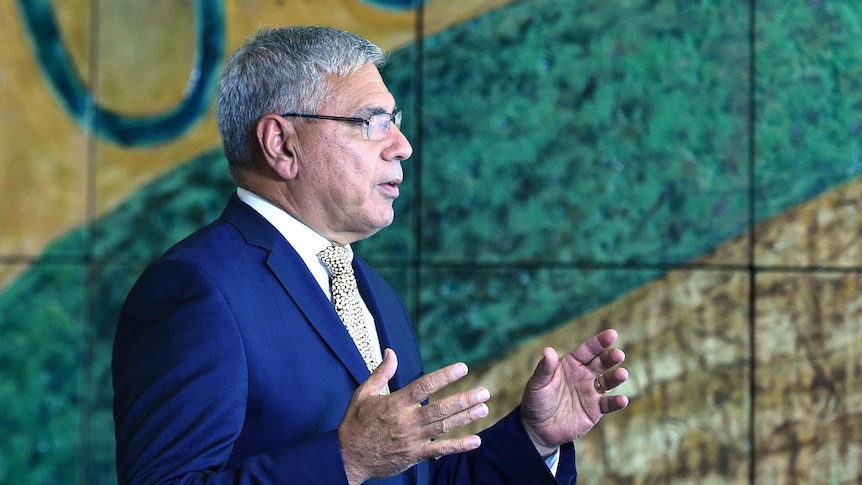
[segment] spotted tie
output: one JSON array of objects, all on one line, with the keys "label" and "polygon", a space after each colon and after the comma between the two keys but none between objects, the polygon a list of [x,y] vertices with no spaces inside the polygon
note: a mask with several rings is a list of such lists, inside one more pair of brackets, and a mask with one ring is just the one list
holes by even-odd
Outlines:
[{"label": "spotted tie", "polygon": [[335,309],[364,360],[370,372],[376,369],[380,362],[373,348],[360,304],[358,288],[354,273],[345,246],[331,246],[317,254],[321,261],[329,270],[332,299]]}]

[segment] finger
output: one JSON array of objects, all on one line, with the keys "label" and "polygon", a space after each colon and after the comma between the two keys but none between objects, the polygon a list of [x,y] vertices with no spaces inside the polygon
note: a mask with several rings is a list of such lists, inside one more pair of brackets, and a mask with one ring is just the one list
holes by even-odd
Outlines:
[{"label": "finger", "polygon": [[590,338],[585,341],[574,349],[570,354],[577,360],[587,366],[606,349],[615,343],[618,337],[617,332],[613,329],[606,329]]},{"label": "finger", "polygon": [[618,339],[618,332],[614,329],[605,329],[597,334],[596,337],[602,347],[605,348],[609,347],[615,343]]},{"label": "finger", "polygon": [[602,414],[607,414],[624,409],[628,406],[629,400],[627,396],[621,395],[613,395],[611,396],[602,397],[599,402],[600,410]]},{"label": "finger", "polygon": [[469,371],[465,363],[455,363],[423,376],[411,383],[400,391],[399,394],[405,400],[407,405],[413,405],[418,404],[426,400],[431,395],[466,376]]},{"label": "finger", "polygon": [[606,389],[610,389],[615,388],[627,381],[628,377],[628,371],[624,368],[620,367],[604,373],[601,377],[603,381],[602,384]]},{"label": "finger", "polygon": [[617,368],[598,375],[595,379],[595,385],[596,391],[602,394],[609,392],[627,380],[628,376],[628,371],[624,368]]},{"label": "finger", "polygon": [[599,356],[599,361],[601,365],[602,369],[610,369],[620,364],[625,361],[625,353],[620,349],[613,348],[615,349],[608,349],[602,352]]},{"label": "finger", "polygon": [[360,387],[360,392],[364,394],[375,396],[379,396],[386,387],[389,381],[395,374],[398,364],[397,356],[393,349],[387,348],[383,354],[383,360],[379,366],[373,371],[368,379]]},{"label": "finger", "polygon": [[430,441],[423,446],[421,454],[423,458],[431,458],[466,452],[476,449],[481,445],[481,438],[476,435],[468,435],[462,437],[450,439]]},{"label": "finger", "polygon": [[488,416],[489,412],[488,405],[484,403],[480,403],[476,405],[442,419],[429,422],[422,428],[422,436],[429,439],[452,431],[477,421]]},{"label": "finger", "polygon": [[553,375],[555,370],[559,364],[559,357],[556,351],[550,347],[543,348],[543,357],[538,363],[531,379],[534,384],[539,387],[543,387],[549,382]]},{"label": "finger", "polygon": [[[474,417],[470,422],[487,415],[487,406],[483,405],[490,399],[490,392],[485,388],[480,387],[472,390],[459,393],[439,400],[422,407],[419,413],[421,421],[424,425],[431,424],[444,420],[458,414],[467,411],[474,413],[481,413],[483,408],[485,414]],[[462,426],[467,423],[459,420],[452,420],[447,426],[447,430],[441,433],[447,432],[451,429]]]}]

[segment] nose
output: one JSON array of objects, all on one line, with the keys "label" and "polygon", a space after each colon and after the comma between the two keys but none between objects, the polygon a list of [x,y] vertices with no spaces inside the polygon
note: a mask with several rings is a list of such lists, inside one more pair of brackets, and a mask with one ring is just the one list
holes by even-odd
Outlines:
[{"label": "nose", "polygon": [[388,160],[406,160],[413,154],[413,148],[409,141],[398,126],[393,123],[390,127],[390,131],[388,137],[390,141],[387,146],[383,156]]}]

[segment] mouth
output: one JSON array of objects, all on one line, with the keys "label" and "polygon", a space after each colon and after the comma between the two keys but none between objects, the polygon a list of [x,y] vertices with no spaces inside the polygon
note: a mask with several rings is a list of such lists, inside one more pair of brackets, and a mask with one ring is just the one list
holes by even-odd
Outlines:
[{"label": "mouth", "polygon": [[398,179],[394,179],[386,182],[380,183],[379,186],[392,197],[398,197],[399,193],[399,184],[403,181],[399,177]]},{"label": "mouth", "polygon": [[389,181],[381,183],[380,185],[381,185],[398,188],[397,187],[403,182],[403,178],[399,177],[398,177]]}]

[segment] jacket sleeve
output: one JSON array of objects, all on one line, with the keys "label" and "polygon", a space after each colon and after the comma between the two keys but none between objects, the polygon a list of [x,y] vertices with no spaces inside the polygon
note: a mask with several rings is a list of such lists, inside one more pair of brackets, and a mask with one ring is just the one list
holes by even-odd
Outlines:
[{"label": "jacket sleeve", "polygon": [[558,468],[556,476],[552,475],[547,465],[534,447],[521,423],[520,408],[516,408],[511,413],[489,428],[479,434],[482,440],[481,446],[471,452],[443,457],[431,463],[431,483],[437,485],[475,485],[482,484],[515,485],[529,484],[536,485],[575,485],[577,477],[574,446],[571,442],[562,446]]},{"label": "jacket sleeve", "polygon": [[167,259],[160,261],[147,269],[129,295],[119,317],[112,362],[117,473],[119,484],[192,483],[317,483],[337,484],[347,483],[340,452],[336,430],[327,431],[289,447],[249,457],[231,469],[226,468],[235,442],[243,427],[248,393],[248,369],[242,337],[232,311],[220,288],[196,265]]}]

